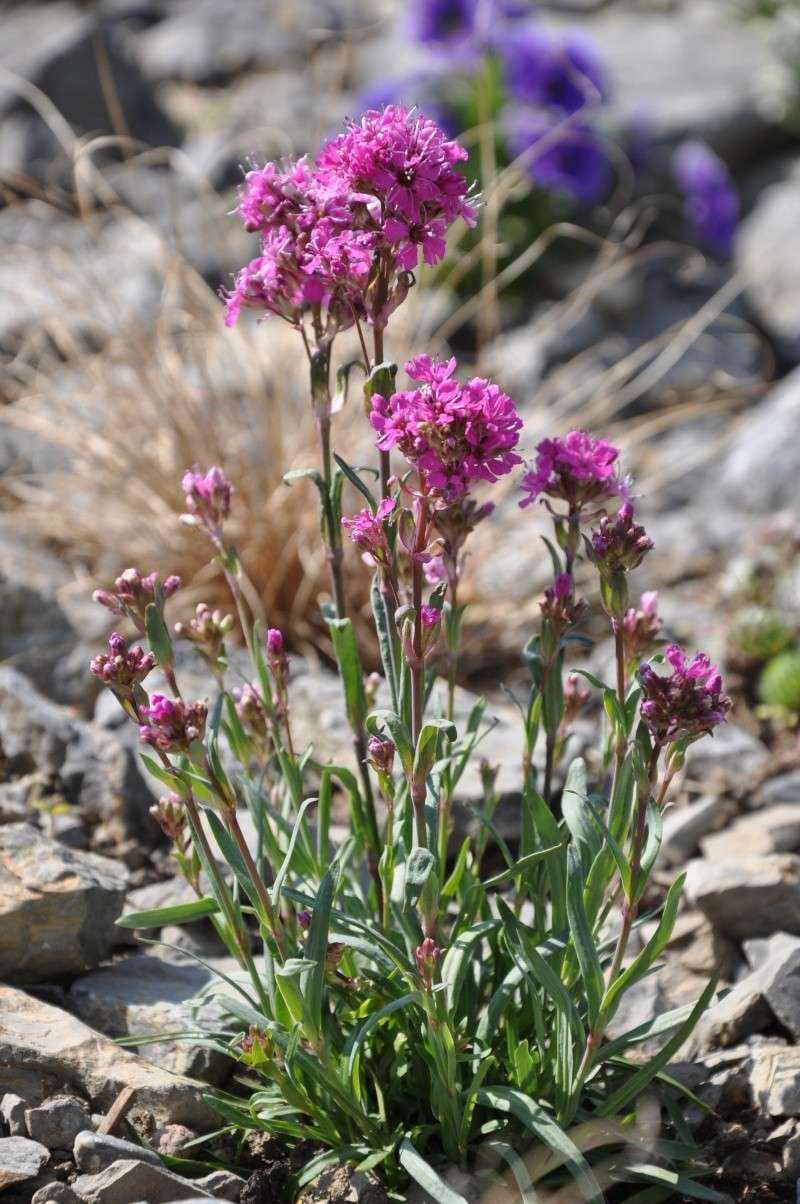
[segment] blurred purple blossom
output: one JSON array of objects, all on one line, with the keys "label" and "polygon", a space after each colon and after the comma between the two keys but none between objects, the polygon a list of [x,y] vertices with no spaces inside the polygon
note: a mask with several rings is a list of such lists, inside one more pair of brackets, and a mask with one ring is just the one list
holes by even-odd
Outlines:
[{"label": "blurred purple blossom", "polygon": [[590,125],[571,121],[558,128],[552,117],[542,110],[515,108],[506,114],[504,123],[509,149],[513,157],[527,156],[521,167],[529,178],[540,187],[566,194],[579,203],[587,205],[599,202],[608,193],[612,178],[610,163],[602,139]]},{"label": "blurred purple blossom", "polygon": [[704,142],[697,140],[682,143],[673,154],[672,167],[674,179],[684,195],[684,214],[699,241],[714,254],[723,258],[730,256],[740,216],[739,198],[725,164]]},{"label": "blurred purple blossom", "polygon": [[535,23],[526,23],[524,27],[516,26],[500,35],[498,42],[508,93],[513,100],[570,114],[608,100],[609,86],[604,65],[593,42],[582,33],[572,31],[565,34],[554,33]]}]

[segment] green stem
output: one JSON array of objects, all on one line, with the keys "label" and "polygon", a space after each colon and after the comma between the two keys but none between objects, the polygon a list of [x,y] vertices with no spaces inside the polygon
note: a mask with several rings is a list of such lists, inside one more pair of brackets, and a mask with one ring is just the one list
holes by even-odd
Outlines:
[{"label": "green stem", "polygon": [[[412,651],[409,665],[411,677],[411,723],[412,747],[416,750],[423,724],[424,706],[424,674],[422,609],[423,569],[420,557],[427,543],[428,501],[422,485],[418,511],[416,536],[412,561],[412,604],[415,612]],[[420,847],[428,848],[425,811],[426,783],[411,779],[410,790],[415,816],[417,840]]]}]

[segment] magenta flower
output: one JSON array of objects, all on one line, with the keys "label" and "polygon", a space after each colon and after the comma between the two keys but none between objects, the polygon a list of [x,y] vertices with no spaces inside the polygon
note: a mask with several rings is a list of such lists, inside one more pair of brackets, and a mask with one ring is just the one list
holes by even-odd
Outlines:
[{"label": "magenta flower", "polygon": [[351,518],[342,518],[342,525],[349,533],[352,541],[361,551],[365,562],[374,566],[388,566],[390,558],[390,550],[384,523],[395,507],[395,498],[385,498],[379,504],[375,513],[367,506]]},{"label": "magenta flower", "polygon": [[464,385],[452,378],[457,363],[454,358],[442,363],[422,354],[405,365],[406,373],[414,380],[421,382],[420,387],[385,398],[378,394],[373,395],[370,421],[379,436],[376,442],[379,449],[387,451],[396,446],[417,469],[427,490],[434,490],[446,499],[453,499],[466,491],[471,480],[495,481],[522,461],[513,450],[518,443],[522,422],[511,399],[496,385],[482,378],[474,378]]},{"label": "magenta flower", "polygon": [[698,654],[690,661],[678,645],[674,644],[666,648],[665,657],[673,669],[669,676],[660,675],[649,663],[640,667],[638,676],[643,692],[641,715],[657,746],[662,747],[680,739],[695,740],[725,721],[732,705],[731,699],[723,693],[720,673],[705,654]]},{"label": "magenta flower", "polygon": [[135,686],[145,679],[155,665],[154,655],[138,646],[130,648],[122,636],[114,631],[108,639],[109,652],[92,658],[89,671],[120,697],[133,700]]},{"label": "magenta flower", "polygon": [[[326,144],[318,158],[317,167],[321,177],[333,183],[345,185],[352,198],[362,209],[362,223],[367,228],[374,223],[389,243],[409,246],[428,245],[429,262],[437,262],[444,252],[443,231],[460,216],[470,225],[476,224],[475,206],[467,199],[468,184],[455,165],[467,159],[467,152],[455,140],[450,140],[436,123],[402,105],[390,104],[382,110],[370,110],[357,122],[348,122],[345,132]],[[416,266],[416,254],[412,265],[410,259],[404,266]],[[442,222],[441,228],[431,226],[435,222]],[[433,246],[441,238],[441,245]]]},{"label": "magenta flower", "polygon": [[229,516],[233,487],[220,467],[214,465],[204,474],[196,467],[186,472],[182,481],[187,512],[181,516],[181,521],[189,525],[202,526],[210,533],[218,535],[222,522]]},{"label": "magenta flower", "polygon": [[520,504],[523,509],[542,495],[567,502],[571,510],[578,511],[588,502],[605,502],[617,497],[628,498],[631,484],[619,476],[616,464],[619,454],[618,448],[606,440],[596,439],[584,432],[572,431],[565,438],[547,439],[538,444],[536,464],[531,466],[522,478],[521,488],[527,495]]},{"label": "magenta flower", "polygon": [[178,699],[171,699],[159,694],[153,694],[149,707],[141,708],[141,714],[150,721],[140,726],[139,731],[141,740],[164,752],[186,752],[193,742],[203,738],[207,716],[207,705],[202,702],[187,703]]},{"label": "magenta flower", "polygon": [[274,628],[269,628],[266,635],[266,647],[269,657],[281,656],[284,652],[284,639],[280,629]]},{"label": "magenta flower", "polygon": [[603,577],[611,577],[618,573],[630,571],[638,567],[646,554],[653,546],[643,527],[635,522],[633,507],[629,501],[625,501],[614,518],[604,515],[600,519],[599,526],[591,535],[590,556]]},{"label": "magenta flower", "polygon": [[423,605],[420,612],[422,625],[426,628],[431,629],[435,628],[441,621],[441,611],[434,607]]},{"label": "magenta flower", "polygon": [[378,772],[389,775],[392,771],[396,750],[394,743],[390,740],[381,738],[373,735],[367,739],[368,762]]},{"label": "magenta flower", "polygon": [[575,598],[574,593],[574,583],[570,573],[560,573],[555,577],[553,585],[545,589],[539,606],[542,617],[549,625],[556,640],[560,639],[565,632],[577,625],[587,610],[586,600]]},{"label": "magenta flower", "polygon": [[649,591],[642,594],[638,608],[632,607],[627,610],[622,621],[622,627],[624,643],[624,653],[627,660],[634,660],[651,648],[656,641],[663,625],[657,611],[658,595],[656,591]]},{"label": "magenta flower", "polygon": [[237,210],[248,232],[262,231],[282,224],[291,215],[295,215],[302,211],[314,175],[303,157],[297,162],[288,161],[282,165],[270,161],[261,168],[254,167],[246,173],[244,187],[240,194]]}]

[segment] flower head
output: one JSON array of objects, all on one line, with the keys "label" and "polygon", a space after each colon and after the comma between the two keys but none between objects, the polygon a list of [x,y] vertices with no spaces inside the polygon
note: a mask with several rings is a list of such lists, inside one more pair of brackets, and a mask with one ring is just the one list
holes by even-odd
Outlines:
[{"label": "flower head", "polygon": [[233,693],[235,709],[242,726],[248,735],[262,741],[267,736],[267,715],[261,698],[257,691],[248,683],[241,687],[234,688]]},{"label": "flower head", "polygon": [[352,541],[360,550],[366,563],[376,566],[388,566],[390,558],[390,551],[384,523],[395,508],[395,498],[385,498],[379,503],[375,513],[367,506],[351,518],[342,518],[342,525],[349,533]]},{"label": "flower head", "polygon": [[432,120],[399,104],[390,104],[381,110],[370,110],[357,122],[348,122],[345,131],[322,148],[316,167],[322,180],[345,191],[356,208],[359,226],[378,232],[384,245],[392,247],[400,265],[408,269],[416,266],[420,247],[429,263],[439,262],[444,253],[444,232],[460,216],[470,225],[475,225],[475,207],[467,198],[468,184],[456,165],[467,158],[467,152]]},{"label": "flower head", "polygon": [[566,34],[557,33],[532,22],[521,27],[516,25],[500,41],[499,45],[509,97],[525,104],[555,110],[562,114],[572,114],[585,107],[607,100],[609,92],[606,70],[594,43],[583,34],[573,31]]},{"label": "flower head", "polygon": [[379,773],[388,774],[392,772],[396,748],[393,742],[373,735],[367,739],[368,762]]},{"label": "flower head", "polygon": [[553,585],[545,589],[539,604],[542,617],[549,625],[557,641],[564,633],[578,624],[587,610],[586,600],[575,598],[574,593],[574,584],[571,575],[567,573],[560,573],[555,577]]},{"label": "flower head", "polygon": [[187,525],[202,526],[211,531],[218,531],[221,523],[229,516],[233,487],[219,466],[213,466],[204,474],[196,467],[183,475],[182,483],[187,511],[181,518]]},{"label": "flower head", "polygon": [[699,653],[690,661],[678,645],[672,644],[666,650],[665,656],[673,671],[667,676],[661,675],[648,663],[640,667],[638,675],[643,692],[641,713],[656,745],[662,747],[679,739],[693,740],[712,731],[718,725],[725,721],[732,705],[730,698],[722,692],[721,674],[705,654]]},{"label": "flower head", "polygon": [[226,636],[234,627],[234,617],[229,614],[225,615],[219,610],[212,611],[205,603],[199,603],[196,609],[195,616],[188,624],[177,623],[174,629],[176,637],[190,641],[209,663],[216,663],[224,656],[225,650],[224,642]]},{"label": "flower head", "polygon": [[731,254],[740,212],[739,199],[725,164],[703,141],[686,141],[676,149],[672,163],[673,176],[684,195],[684,213],[699,240],[714,254],[724,258]]},{"label": "flower head", "polygon": [[181,588],[181,579],[175,575],[168,576],[163,583],[159,583],[159,574],[154,572],[144,576],[135,568],[128,568],[116,579],[113,591],[98,590],[93,593],[93,600],[117,615],[124,615],[130,619],[142,634],[145,630],[145,614],[147,606],[156,601],[159,592],[165,601]]},{"label": "flower head", "polygon": [[434,939],[430,937],[425,937],[420,945],[415,950],[415,958],[419,972],[428,987],[432,986],[437,972],[439,961],[442,955],[442,951],[437,945]]},{"label": "flower head", "polygon": [[442,363],[423,354],[405,365],[407,374],[420,385],[416,388],[387,398],[375,393],[372,398],[371,424],[378,433],[377,445],[382,451],[397,446],[406,458],[418,469],[426,488],[449,500],[463,494],[473,480],[495,481],[522,461],[515,451],[522,422],[511,399],[496,385],[482,378],[474,378],[463,385],[452,377],[457,363],[454,358]]},{"label": "flower head", "polygon": [[629,494],[629,482],[619,476],[616,464],[619,454],[618,449],[608,441],[594,438],[582,431],[572,431],[565,438],[547,439],[537,444],[537,460],[522,477],[521,488],[527,495],[520,504],[524,509],[542,495],[566,501],[571,509],[579,510],[588,502],[603,503],[618,497],[627,498]]},{"label": "flower head", "polygon": [[601,201],[608,193],[612,180],[612,168],[604,142],[595,129],[586,123],[574,120],[563,127],[545,111],[519,107],[509,111],[504,118],[505,133],[512,155],[520,160],[521,168],[536,187],[561,194],[581,205],[592,205]]},{"label": "flower head", "polygon": [[140,739],[164,752],[186,752],[193,742],[202,739],[205,729],[208,708],[204,702],[187,703],[178,699],[171,699],[159,694],[153,694],[149,707],[141,708],[141,713],[149,721],[139,727]]},{"label": "flower head", "polygon": [[658,594],[654,591],[649,591],[642,594],[638,608],[632,607],[627,610],[622,621],[625,660],[634,660],[649,650],[655,643],[663,625],[657,610],[658,602]]},{"label": "flower head", "polygon": [[113,631],[108,641],[109,653],[101,654],[92,659],[90,666],[91,673],[104,683],[119,697],[132,700],[134,696],[134,687],[143,681],[154,667],[155,661],[154,655],[138,646],[130,647],[119,633]]},{"label": "flower head", "polygon": [[168,838],[181,844],[187,827],[187,822],[184,802],[177,794],[171,793],[161,798],[158,803],[149,808],[150,815],[154,818]]},{"label": "flower head", "polygon": [[645,555],[654,546],[643,526],[635,522],[633,507],[629,501],[625,501],[614,518],[604,515],[600,519],[598,528],[592,533],[590,549],[591,558],[603,576],[610,577],[618,573],[630,571],[638,567]]}]

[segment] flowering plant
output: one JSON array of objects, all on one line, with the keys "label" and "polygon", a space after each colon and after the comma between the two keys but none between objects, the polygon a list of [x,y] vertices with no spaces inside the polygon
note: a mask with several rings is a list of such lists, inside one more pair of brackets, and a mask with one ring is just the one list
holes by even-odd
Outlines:
[{"label": "flowering plant", "polygon": [[[690,744],[724,721],[730,706],[715,667],[674,647],[639,668],[660,634],[655,594],[629,606],[627,577],[653,546],[634,516],[630,481],[619,474],[617,447],[582,432],[542,442],[520,480],[522,508],[540,500],[553,517],[553,581],[541,599],[541,625],[524,650],[531,684],[522,703],[517,846],[512,849],[496,827],[498,765],[480,763],[483,798],[459,844],[453,821],[465,772],[488,728],[483,700],[457,725],[456,683],[463,614],[458,591],[469,535],[493,510],[472,493],[519,469],[522,421],[512,400],[488,379],[458,380],[455,362],[419,355],[404,366],[412,387],[397,390],[395,366],[383,361],[384,327],[412,282],[405,277],[420,253],[438,258],[447,224],[475,216],[456,166],[465,156],[433,123],[396,107],[371,113],[322,150],[317,164],[271,165],[249,174],[239,210],[248,228],[260,232],[263,255],[239,277],[226,305],[229,321],[247,304],[294,325],[309,365],[312,403],[320,431],[321,469],[307,472],[318,488],[332,599],[324,604],[353,740],[354,764],[319,761],[293,734],[292,665],[280,630],[262,630],[247,605],[252,590],[224,527],[236,493],[220,467],[186,472],[184,522],[205,540],[229,587],[251,660],[244,683],[229,681],[229,618],[201,606],[189,627],[178,626],[212,673],[213,698],[183,698],[165,604],[180,582],[129,572],[97,599],[147,637],[149,649],[131,648],[116,632],[92,668],[139,726],[147,769],[168,793],[154,810],[197,901],[123,919],[133,929],[208,917],[240,967],[219,998],[234,1027],[210,1041],[239,1063],[235,1086],[210,1097],[231,1132],[265,1131],[291,1145],[313,1143],[297,1188],[337,1161],[375,1171],[396,1199],[413,1179],[439,1204],[465,1204],[451,1171],[467,1172],[511,1202],[574,1180],[583,1199],[599,1201],[620,1183],[652,1200],[679,1192],[711,1198],[679,1117],[678,1086],[662,1072],[714,993],[712,983],[696,1003],[612,1036],[608,1033],[625,992],[652,971],[677,921],[682,876],[660,901],[649,890],[669,788]],[[331,349],[338,331],[349,324],[360,332],[367,404],[379,459],[377,486],[332,451]],[[372,605],[383,667],[382,704],[362,670],[343,573],[343,530],[373,570]],[[615,650],[615,684],[566,668],[587,606],[575,575],[583,562],[596,575]],[[589,702],[589,685],[598,692],[606,720],[594,761],[568,757],[575,714]],[[640,1122],[638,1104],[645,1091],[675,1135],[663,1138]],[[345,839],[332,839],[333,797],[346,799],[350,823]],[[341,511],[345,483],[364,503],[352,518]],[[654,1036],[666,1042],[648,1061],[631,1055]],[[146,682],[157,667],[169,693],[147,693]],[[631,938],[646,918],[653,923],[637,947]]]}]

